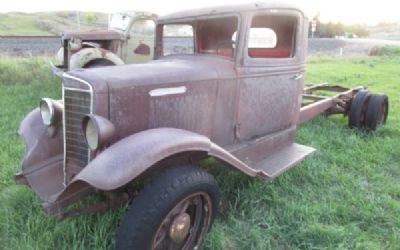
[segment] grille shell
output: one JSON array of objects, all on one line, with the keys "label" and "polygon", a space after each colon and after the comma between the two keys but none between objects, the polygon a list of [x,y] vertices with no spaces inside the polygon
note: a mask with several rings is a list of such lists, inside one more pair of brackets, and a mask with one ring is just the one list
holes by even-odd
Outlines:
[{"label": "grille shell", "polygon": [[64,165],[65,185],[69,182],[78,171],[87,165],[90,160],[90,151],[86,142],[82,128],[82,120],[86,114],[92,114],[93,102],[93,96],[91,86],[82,80],[75,78],[69,80],[73,80],[87,84],[83,89],[63,87],[64,115],[63,127],[64,137]]}]

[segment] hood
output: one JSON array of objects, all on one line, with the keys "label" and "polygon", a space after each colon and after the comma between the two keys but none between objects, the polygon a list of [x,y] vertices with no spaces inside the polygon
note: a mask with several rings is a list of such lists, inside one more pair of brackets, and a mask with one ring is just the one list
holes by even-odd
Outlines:
[{"label": "hood", "polygon": [[137,64],[113,66],[99,68],[71,70],[68,74],[72,75],[86,81],[92,85],[95,91],[107,90],[107,88],[114,89],[129,87],[148,85],[153,85],[199,81],[210,80],[222,78],[235,78],[234,62],[228,59],[215,56],[192,55],[190,56],[172,56],[142,64]]},{"label": "hood", "polygon": [[112,30],[98,30],[100,31],[95,31],[75,32],[68,32],[63,34],[62,39],[67,40],[65,39],[77,38],[83,40],[120,40],[124,39],[122,34]]}]

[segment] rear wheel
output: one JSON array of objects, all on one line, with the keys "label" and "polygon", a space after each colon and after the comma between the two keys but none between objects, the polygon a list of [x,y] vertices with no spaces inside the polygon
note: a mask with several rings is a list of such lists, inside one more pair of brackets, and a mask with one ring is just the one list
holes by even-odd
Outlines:
[{"label": "rear wheel", "polygon": [[197,249],[202,243],[213,222],[214,217],[217,211],[219,202],[219,190],[217,184],[212,175],[194,166],[181,166],[167,170],[162,173],[136,197],[128,207],[128,209],[118,231],[116,244],[116,248],[120,250],[123,249],[151,250],[161,249],[165,250],[188,249]]},{"label": "rear wheel", "polygon": [[360,90],[354,97],[351,104],[349,116],[349,127],[352,128],[360,128],[360,129],[364,127],[365,113],[367,102],[371,95],[367,90]]},{"label": "rear wheel", "polygon": [[380,94],[373,94],[369,99],[366,110],[365,115],[365,126],[367,129],[374,130],[380,125],[385,124],[387,119],[389,106],[388,105],[388,98],[386,95]]}]

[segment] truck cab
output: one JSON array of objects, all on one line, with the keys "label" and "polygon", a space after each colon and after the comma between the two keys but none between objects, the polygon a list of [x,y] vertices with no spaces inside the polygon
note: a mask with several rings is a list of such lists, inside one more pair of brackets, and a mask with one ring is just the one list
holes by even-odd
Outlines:
[{"label": "truck cab", "polygon": [[53,72],[60,76],[66,71],[78,68],[85,68],[147,62],[153,58],[156,15],[148,12],[128,11],[113,14],[110,19],[109,26],[107,30],[81,32],[68,32],[63,34],[61,40],[62,46],[58,52],[56,58],[56,66],[52,65]]}]

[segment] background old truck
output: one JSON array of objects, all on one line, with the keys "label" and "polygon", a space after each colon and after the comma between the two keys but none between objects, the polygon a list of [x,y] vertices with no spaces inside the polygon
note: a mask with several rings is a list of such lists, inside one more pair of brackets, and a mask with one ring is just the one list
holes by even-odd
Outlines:
[{"label": "background old truck", "polygon": [[[197,165],[200,160],[213,157],[231,169],[240,171],[249,176],[272,180],[314,153],[314,148],[295,143],[296,126],[320,114],[341,114],[349,116],[350,127],[372,130],[387,120],[388,100],[385,95],[370,94],[363,86],[353,89],[321,84],[303,88],[305,65],[308,20],[296,6],[279,3],[263,3],[196,10],[173,14],[159,19],[156,28],[155,60],[145,64],[125,65],[92,69],[79,69],[63,74],[63,100],[42,99],[40,107],[32,111],[21,124],[20,133],[25,141],[27,149],[21,172],[16,177],[18,183],[29,185],[40,197],[49,216],[60,218],[111,209],[130,202],[118,232],[116,244],[118,249],[198,249],[211,226],[219,204],[218,186],[212,175]],[[167,50],[165,45],[171,28],[191,37],[191,45],[176,51]],[[90,194],[105,196],[107,201],[78,209],[68,209],[67,206]]]},{"label": "background old truck", "polygon": [[73,32],[64,33],[61,39],[62,45],[57,55],[56,61],[56,66],[53,66],[53,71],[59,75],[66,71],[77,68],[84,68],[147,62],[153,58],[156,15],[148,12],[142,12],[128,11],[119,13],[113,14],[109,24],[108,30],[101,31]]}]

